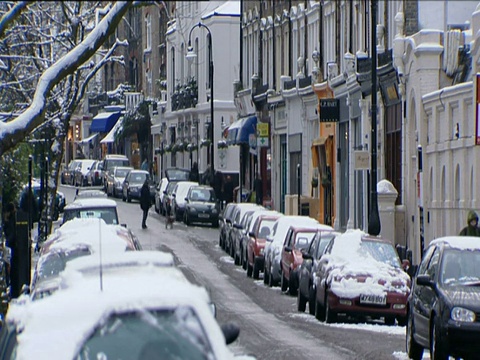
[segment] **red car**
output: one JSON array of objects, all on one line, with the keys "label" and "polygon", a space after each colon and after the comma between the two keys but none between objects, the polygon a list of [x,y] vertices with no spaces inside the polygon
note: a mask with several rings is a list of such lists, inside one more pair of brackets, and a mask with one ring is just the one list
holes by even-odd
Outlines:
[{"label": "red car", "polygon": [[315,276],[315,315],[317,319],[324,320],[328,323],[336,322],[338,313],[350,316],[370,317],[375,319],[383,317],[386,325],[393,325],[396,319],[400,325],[404,325],[406,321],[407,310],[406,306],[411,284],[409,275],[404,270],[410,265],[406,259],[402,264],[393,245],[389,240],[379,237],[371,236],[359,230],[350,230],[334,238],[327,246],[318,266]]},{"label": "red car", "polygon": [[313,238],[319,230],[328,231],[333,231],[332,227],[322,225],[306,227],[304,226],[296,226],[292,225],[288,231],[285,238],[282,250],[280,267],[281,271],[281,290],[286,291],[288,287],[289,295],[296,295],[297,293],[299,282],[299,273],[300,267],[303,261],[303,251],[307,250]]},{"label": "red car", "polygon": [[248,233],[249,238],[247,246],[247,276],[253,276],[254,280],[259,278],[259,273],[264,267],[264,250],[266,242],[266,237],[272,232],[272,228],[275,222],[283,214],[273,211],[269,211],[267,212],[262,212],[255,221],[251,231]]}]

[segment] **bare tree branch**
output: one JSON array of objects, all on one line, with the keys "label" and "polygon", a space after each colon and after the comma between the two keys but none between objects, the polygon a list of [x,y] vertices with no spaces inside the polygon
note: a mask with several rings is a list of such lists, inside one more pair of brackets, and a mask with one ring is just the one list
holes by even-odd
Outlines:
[{"label": "bare tree branch", "polygon": [[67,76],[71,74],[80,66],[92,57],[105,41],[115,30],[117,26],[127,11],[132,5],[132,1],[122,2],[119,1],[114,4],[107,14],[84,40],[78,45],[45,71],[39,80],[32,103],[22,115],[7,123],[0,123],[0,156],[4,154],[7,150],[13,147],[42,122],[44,117],[48,95],[52,88]]},{"label": "bare tree branch", "polygon": [[16,19],[27,6],[32,1],[22,1],[20,2],[19,2],[11,9],[0,19],[0,38],[4,36],[5,31],[10,24]]}]

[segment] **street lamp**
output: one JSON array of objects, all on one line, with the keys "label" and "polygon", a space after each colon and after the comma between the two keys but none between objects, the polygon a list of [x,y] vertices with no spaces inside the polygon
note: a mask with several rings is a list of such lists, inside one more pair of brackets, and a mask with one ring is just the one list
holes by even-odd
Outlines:
[{"label": "street lamp", "polygon": [[214,166],[214,69],[213,60],[212,39],[212,35],[210,29],[205,25],[200,22],[198,24],[194,25],[190,31],[188,40],[188,44],[186,57],[189,62],[193,61],[197,56],[191,44],[191,35],[194,29],[197,27],[206,29],[209,35],[209,72],[210,94],[210,121],[211,123],[209,128],[210,148],[210,159],[211,173],[213,177],[215,173]]}]

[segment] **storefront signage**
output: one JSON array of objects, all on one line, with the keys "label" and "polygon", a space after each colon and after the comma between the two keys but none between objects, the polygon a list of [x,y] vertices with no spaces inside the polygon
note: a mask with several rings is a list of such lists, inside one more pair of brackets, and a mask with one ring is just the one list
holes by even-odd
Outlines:
[{"label": "storefront signage", "polygon": [[338,122],[340,118],[340,103],[338,99],[320,99],[320,122]]}]

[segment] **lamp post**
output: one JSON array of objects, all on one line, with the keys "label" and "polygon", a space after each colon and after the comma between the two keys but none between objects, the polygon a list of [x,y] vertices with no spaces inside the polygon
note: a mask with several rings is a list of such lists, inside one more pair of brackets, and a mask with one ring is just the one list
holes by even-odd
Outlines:
[{"label": "lamp post", "polygon": [[379,215],[377,187],[377,68],[376,33],[377,11],[377,0],[371,0],[371,10],[372,18],[371,22],[372,36],[371,41],[372,65],[371,70],[372,74],[371,115],[371,190],[371,199],[368,229],[369,234],[374,235],[379,235],[381,227]]},{"label": "lamp post", "polygon": [[188,40],[188,44],[186,57],[188,61],[192,61],[196,58],[196,54],[191,44],[191,34],[195,28],[202,28],[206,29],[209,35],[209,72],[210,94],[210,121],[211,123],[209,128],[210,148],[210,158],[211,174],[213,177],[215,173],[214,162],[214,69],[213,60],[212,39],[212,35],[210,29],[205,25],[200,22],[198,24],[194,25],[190,31]]}]

